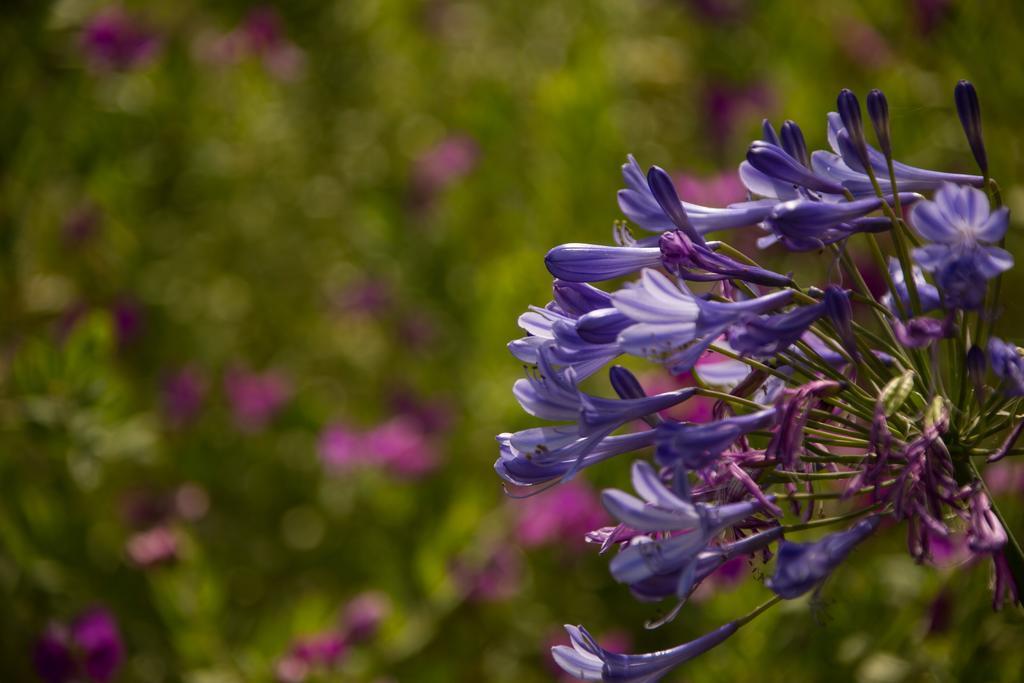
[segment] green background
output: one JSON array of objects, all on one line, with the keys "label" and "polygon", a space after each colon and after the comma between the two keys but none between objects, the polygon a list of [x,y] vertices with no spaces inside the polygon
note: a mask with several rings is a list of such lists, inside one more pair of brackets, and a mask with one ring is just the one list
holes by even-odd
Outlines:
[{"label": "green background", "polygon": [[[6,2],[0,12],[0,667],[4,680],[32,680],[30,646],[45,624],[102,603],[117,614],[128,653],[118,681],[272,681],[274,663],[298,637],[330,628],[345,601],[366,588],[387,592],[394,608],[374,642],[355,648],[325,681],[538,681],[555,679],[545,649],[561,623],[582,623],[598,634],[626,632],[636,650],[661,649],[696,636],[762,602],[768,592],[754,580],[691,607],[663,631],[643,632],[651,612],[609,578],[606,558],[555,546],[521,551],[514,543],[516,504],[505,501],[493,468],[496,432],[533,426],[510,395],[521,368],[505,349],[520,311],[551,296],[542,254],[563,241],[609,242],[624,156],[703,176],[735,168],[764,116],[800,122],[812,148],[824,147],[825,118],[840,88],[882,88],[889,97],[896,156],[916,165],[971,173],[972,163],[952,106],[953,84],[969,77],[979,88],[992,170],[1015,217],[1024,214],[1022,141],[1024,6],[1010,2],[672,2],[667,0],[291,1],[276,5],[289,39],[305,54],[302,77],[281,81],[253,58],[214,66],[197,59],[194,43],[204,32],[232,30],[251,8],[243,2],[130,2],[128,9],[163,37],[160,52],[140,68],[114,73],[89,68],[77,41],[82,25],[102,5],[74,0]],[[822,606],[786,602],[667,681],[1019,681],[1024,668],[1024,621],[1019,611],[991,612],[987,565],[940,569],[913,564],[896,529],[873,538],[827,583]],[[315,451],[320,429],[334,420],[367,427],[390,417],[396,393],[451,411],[437,471],[415,482],[376,472],[325,474]],[[127,527],[117,501],[131,489],[168,490],[184,481],[200,484],[210,497],[205,518],[177,526],[183,557],[172,566],[142,571],[124,561]],[[252,435],[235,430],[217,376],[235,363],[287,372],[295,395],[268,429]],[[424,201],[413,189],[417,158],[451,134],[470,136],[480,151],[475,168]],[[159,384],[168,369],[190,364],[214,378],[198,422],[171,430],[160,417]],[[482,563],[503,545],[523,564],[503,600],[474,601],[451,568]],[[127,296],[143,310],[143,330],[133,344],[117,346],[108,309]],[[85,203],[102,213],[98,235],[74,248],[61,235],[67,216]],[[712,89],[755,93],[724,134],[706,102]],[[337,298],[367,282],[390,293],[388,304],[370,314],[337,307]],[[1021,271],[1010,272],[1001,334],[1020,340]],[[767,260],[818,278],[822,257],[773,254]],[[625,485],[626,461],[588,471],[593,486]],[[69,309],[84,305],[91,311],[62,342],[55,331]],[[932,618],[939,595],[951,611],[945,625]],[[1013,222],[1007,248],[1021,248],[1019,225]]]}]

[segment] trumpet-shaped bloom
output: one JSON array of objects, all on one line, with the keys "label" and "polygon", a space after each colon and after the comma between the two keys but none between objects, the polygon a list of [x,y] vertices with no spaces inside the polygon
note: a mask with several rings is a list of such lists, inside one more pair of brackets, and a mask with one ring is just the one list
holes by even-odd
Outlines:
[{"label": "trumpet-shaped bloom", "polygon": [[769,408],[757,412],[726,418],[703,424],[664,422],[657,426],[656,457],[659,462],[665,465],[673,464],[680,461],[689,469],[699,469],[713,465],[718,459],[736,440],[752,431],[768,429],[775,424],[777,417],[775,408]]},{"label": "trumpet-shaped bloom", "polygon": [[739,622],[731,622],[697,639],[670,649],[644,654],[616,654],[602,648],[592,636],[581,626],[577,627],[565,625],[573,646],[558,645],[552,648],[552,655],[557,664],[570,675],[585,681],[614,681],[618,683],[653,683],[681,664],[713,648],[731,636],[740,626]]},{"label": "trumpet-shaped bloom", "polygon": [[786,304],[792,299],[792,291],[786,290],[740,302],[728,303],[709,301],[698,298],[683,285],[674,284],[668,277],[654,270],[644,269],[639,283],[629,285],[611,295],[615,308],[624,316],[634,322],[618,335],[619,348],[628,353],[662,361],[674,374],[689,371],[703,352],[730,325],[746,315],[763,313]]},{"label": "trumpet-shaped bloom", "polygon": [[[618,198],[620,209],[632,221],[642,228],[654,232],[662,232],[680,227],[656,198],[648,179],[633,156],[629,155],[622,169],[627,188],[619,191]],[[678,202],[694,232],[702,235],[713,231],[755,225],[764,219],[774,202],[755,201],[732,204],[725,208],[715,208],[679,201],[677,196],[674,201]]]},{"label": "trumpet-shaped bloom", "polygon": [[833,533],[813,543],[795,543],[783,540],[779,548],[775,573],[765,584],[780,597],[787,599],[796,598],[812,589],[827,577],[849,554],[857,545],[865,539],[877,528],[881,521],[881,516],[873,516],[859,522],[847,530]]}]

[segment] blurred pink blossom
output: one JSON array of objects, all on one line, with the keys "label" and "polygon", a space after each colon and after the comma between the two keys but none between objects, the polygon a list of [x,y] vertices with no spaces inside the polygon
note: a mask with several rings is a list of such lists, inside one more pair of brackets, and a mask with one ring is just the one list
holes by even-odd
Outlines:
[{"label": "blurred pink blossom", "polygon": [[984,479],[992,494],[1019,494],[1024,492],[1024,463],[1013,462],[1009,459],[1005,459],[999,462],[989,465],[984,471]]},{"label": "blurred pink blossom", "polygon": [[340,423],[329,425],[321,434],[318,448],[322,461],[331,470],[344,471],[359,467],[378,467],[400,477],[411,478],[420,477],[435,469],[438,463],[438,456],[433,442],[416,420],[404,415],[399,415],[364,432],[360,432]]},{"label": "blurred pink blossom", "polygon": [[523,574],[522,558],[515,550],[505,546],[498,546],[481,565],[460,560],[455,563],[452,573],[454,579],[462,588],[468,599],[477,602],[495,602],[509,599],[518,594],[521,589]]},{"label": "blurred pink blossom", "polygon": [[149,530],[132,535],[126,543],[126,552],[132,563],[141,568],[148,568],[164,564],[173,563],[178,557],[178,541],[173,531],[167,526],[158,526]]},{"label": "blurred pink blossom", "polygon": [[453,134],[421,153],[414,163],[412,178],[412,186],[415,203],[420,204],[428,203],[433,196],[457,180],[467,175],[476,167],[480,154],[479,148],[475,140],[466,134]]},{"label": "blurred pink blossom", "polygon": [[342,618],[342,626],[348,642],[355,643],[367,641],[375,636],[381,624],[391,612],[391,602],[387,595],[378,591],[365,591],[352,598],[346,606]]},{"label": "blurred pink blossom", "polygon": [[556,542],[564,543],[569,547],[579,549],[584,548],[586,533],[611,523],[593,490],[583,480],[575,479],[547,492],[512,502],[518,518],[515,530],[516,538],[520,545],[529,548]]},{"label": "blurred pink blossom", "polygon": [[119,7],[107,7],[91,17],[85,25],[80,36],[80,45],[90,65],[95,69],[101,71],[123,71],[139,67],[150,61],[157,53],[161,43],[155,33],[145,27],[135,18]]},{"label": "blurred pink blossom", "polygon": [[304,74],[306,57],[304,51],[287,38],[282,19],[274,8],[267,6],[252,8],[236,28],[225,33],[199,35],[193,46],[194,54],[202,61],[225,66],[235,65],[246,59],[259,59],[267,73],[282,81],[294,81]]},{"label": "blurred pink blossom", "polygon": [[291,397],[291,386],[286,376],[279,371],[271,370],[259,373],[236,367],[225,372],[224,385],[236,426],[244,432],[258,432],[265,428],[275,417]]},{"label": "blurred pink blossom", "polygon": [[673,178],[680,197],[683,201],[715,207],[723,207],[746,200],[746,191],[736,171],[727,171],[714,175],[704,177],[682,173],[676,174]]},{"label": "blurred pink blossom", "polygon": [[161,389],[161,400],[163,413],[167,423],[173,427],[182,427],[192,422],[199,415],[207,389],[206,379],[198,369],[192,366],[187,366],[164,378]]}]

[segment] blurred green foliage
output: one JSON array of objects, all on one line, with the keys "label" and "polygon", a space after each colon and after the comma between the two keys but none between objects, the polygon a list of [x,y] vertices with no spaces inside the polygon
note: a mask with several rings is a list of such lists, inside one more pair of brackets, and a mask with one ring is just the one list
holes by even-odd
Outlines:
[{"label": "blurred green foliage", "polygon": [[[345,602],[364,589],[384,591],[394,607],[376,640],[352,649],[326,681],[540,681],[555,678],[545,653],[561,622],[584,623],[598,634],[626,630],[636,650],[669,646],[695,636],[760,603],[765,591],[755,580],[692,607],[662,632],[642,632],[652,608],[637,604],[608,577],[605,557],[553,547],[524,551],[514,546],[515,503],[505,502],[492,468],[496,432],[527,426],[508,389],[521,370],[504,348],[520,311],[549,299],[543,252],[559,242],[608,240],[623,156],[705,176],[736,167],[762,116],[796,119],[817,148],[824,144],[825,117],[839,88],[882,88],[889,96],[897,156],[910,163],[966,171],[972,166],[952,108],[952,84],[966,76],[979,86],[993,170],[1015,215],[1024,214],[1024,158],[1019,130],[1024,88],[1016,55],[1024,38],[1024,11],[1018,3],[918,2],[592,1],[294,0],[275,5],[285,37],[301,58],[283,73],[253,55],[222,61],[203,54],[203,39],[235,31],[252,8],[245,2],[130,3],[125,8],[159,36],[159,50],[132,69],[91,67],[80,41],[82,28],[103,5],[85,0],[22,1],[0,9],[0,339],[2,343],[0,489],[0,667],[4,680],[32,680],[31,646],[45,624],[101,603],[117,614],[128,653],[118,681],[272,681],[276,662],[297,638],[331,628]],[[870,541],[826,587],[823,605],[785,604],[669,680],[1018,681],[1024,668],[1021,613],[991,613],[985,566],[938,570],[912,564],[896,531]],[[452,417],[438,443],[442,466],[418,481],[374,471],[325,472],[316,451],[319,434],[332,421],[367,429],[409,404],[444,408]],[[124,500],[135,494],[162,500],[184,486],[209,500],[205,515],[171,522],[180,547],[174,564],[140,570],[124,554],[133,529]],[[220,378],[235,367],[278,370],[291,383],[291,399],[264,429],[238,429]],[[201,414],[186,425],[172,425],[161,405],[161,382],[186,366],[206,379]],[[482,567],[502,547],[512,547],[506,598],[476,599],[457,567]],[[471,141],[472,170],[442,182],[425,177],[425,155],[455,135]],[[589,473],[595,487],[623,481],[625,462]],[[1024,300],[1010,296],[1004,334],[1020,333]],[[371,306],[352,301],[366,291],[381,300]],[[1006,291],[1024,284],[1018,267]],[[1016,225],[1008,248],[1022,247]]]}]

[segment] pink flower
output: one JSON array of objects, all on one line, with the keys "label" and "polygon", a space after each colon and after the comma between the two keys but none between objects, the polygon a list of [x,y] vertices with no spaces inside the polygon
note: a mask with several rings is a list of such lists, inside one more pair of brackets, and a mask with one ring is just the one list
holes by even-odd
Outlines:
[{"label": "pink flower", "polygon": [[177,558],[178,546],[177,538],[172,530],[166,526],[159,526],[147,531],[134,534],[128,540],[126,544],[126,552],[133,563],[140,568],[147,568],[174,562]]},{"label": "pink flower", "polygon": [[736,171],[726,171],[716,175],[704,177],[686,174],[676,174],[673,179],[677,188],[680,198],[688,202],[714,207],[724,207],[734,203],[744,201],[746,197],[746,191]]},{"label": "pink flower", "polygon": [[238,368],[234,368],[226,372],[224,379],[224,387],[228,397],[236,426],[244,432],[258,432],[265,428],[279,412],[291,396],[291,387],[286,377],[279,372],[273,370],[260,373],[252,372]]},{"label": "pink flower", "polygon": [[523,569],[522,559],[518,553],[506,546],[500,546],[480,565],[466,561],[457,561],[452,571],[453,577],[462,587],[469,599],[476,602],[493,602],[513,598],[521,589]]},{"label": "pink flower", "polygon": [[236,28],[224,34],[200,36],[194,45],[194,52],[200,60],[222,65],[234,65],[247,58],[259,59],[267,73],[282,81],[293,81],[302,76],[305,68],[305,52],[286,37],[283,22],[274,7],[265,6],[252,9]]},{"label": "pink flower", "polygon": [[584,546],[587,533],[608,524],[609,519],[592,489],[582,480],[576,479],[542,494],[512,502],[517,514],[516,537],[519,544],[527,548],[539,546],[562,540],[578,550]]},{"label": "pink flower", "polygon": [[457,180],[467,175],[475,168],[479,158],[479,147],[473,138],[462,133],[450,136],[423,152],[415,162],[412,181],[414,196],[418,203],[427,203],[436,194]]},{"label": "pink flower", "polygon": [[391,604],[387,595],[377,591],[366,591],[353,598],[345,608],[342,621],[349,642],[356,643],[372,639],[376,634],[380,625],[387,617],[391,610]]},{"label": "pink flower", "polygon": [[403,478],[414,478],[422,476],[436,468],[438,460],[435,446],[429,436],[414,418],[399,415],[365,432],[359,432],[339,423],[330,425],[322,432],[318,447],[320,456],[326,467],[336,471],[345,471],[360,467],[378,467]]},{"label": "pink flower", "polygon": [[1024,491],[1024,464],[1004,460],[988,466],[984,472],[984,478],[992,494],[1018,494]]},{"label": "pink flower", "polygon": [[399,416],[381,424],[366,434],[364,445],[369,458],[379,463],[395,474],[406,477],[416,477],[424,475],[436,467],[438,458],[433,446],[425,434],[412,419],[403,416]]},{"label": "pink flower", "polygon": [[161,401],[166,422],[174,427],[182,427],[193,421],[199,414],[207,391],[206,380],[197,368],[189,366],[181,369],[165,378],[161,390]]},{"label": "pink flower", "polygon": [[123,10],[115,6],[101,11],[90,19],[83,29],[80,39],[81,47],[92,67],[97,70],[106,71],[123,71],[142,66],[155,56],[159,48],[159,41],[156,36]]}]

